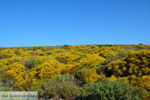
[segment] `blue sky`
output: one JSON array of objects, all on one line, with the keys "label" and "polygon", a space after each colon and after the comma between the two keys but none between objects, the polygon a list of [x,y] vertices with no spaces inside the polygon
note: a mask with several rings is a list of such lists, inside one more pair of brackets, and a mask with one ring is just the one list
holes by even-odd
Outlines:
[{"label": "blue sky", "polygon": [[150,44],[150,0],[0,0],[0,47],[29,46],[45,46],[62,45],[66,44],[70,45],[91,44],[136,44],[141,43],[146,44]]}]

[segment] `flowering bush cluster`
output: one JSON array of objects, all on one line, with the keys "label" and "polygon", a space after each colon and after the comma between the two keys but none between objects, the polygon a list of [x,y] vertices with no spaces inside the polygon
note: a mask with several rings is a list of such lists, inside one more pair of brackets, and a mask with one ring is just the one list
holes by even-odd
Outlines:
[{"label": "flowering bush cluster", "polygon": [[0,91],[30,91],[35,90],[39,92],[39,97],[48,99],[51,98],[61,98],[69,100],[69,99],[90,100],[93,98],[95,98],[91,100],[143,100],[148,100],[150,97],[150,46],[148,45],[83,45],[75,46],[63,45],[65,46],[45,47],[27,47],[5,48],[0,48]]}]

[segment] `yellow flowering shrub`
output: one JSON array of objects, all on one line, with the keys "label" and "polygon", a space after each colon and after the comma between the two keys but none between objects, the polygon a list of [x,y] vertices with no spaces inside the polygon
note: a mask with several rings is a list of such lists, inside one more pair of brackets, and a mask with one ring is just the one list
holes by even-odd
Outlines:
[{"label": "yellow flowering shrub", "polygon": [[90,67],[95,67],[99,65],[104,63],[106,60],[106,59],[96,54],[87,54],[87,55],[79,60],[79,66],[81,66],[81,68],[83,67],[92,68]]},{"label": "yellow flowering shrub", "polygon": [[110,63],[109,63],[107,68],[111,74],[118,76],[123,76],[134,75],[138,76],[147,75],[150,73],[150,61],[149,63],[150,57],[150,52],[144,51],[140,52],[139,52],[131,54],[124,58],[114,61],[113,61]]},{"label": "yellow flowering shrub", "polygon": [[46,78],[50,78],[55,75],[59,74],[63,69],[62,63],[61,65],[57,60],[53,59],[51,60],[50,60],[44,63],[37,68],[37,70],[38,76],[42,79]]},{"label": "yellow flowering shrub", "polygon": [[98,74],[96,69],[94,68],[90,69],[85,69],[82,71],[80,76],[81,80],[83,80],[85,82],[94,82],[100,79],[105,77],[105,75],[103,74]]},{"label": "yellow flowering shrub", "polygon": [[150,91],[150,75],[145,75],[141,77],[139,81],[139,85],[149,91]]},{"label": "yellow flowering shrub", "polygon": [[14,82],[13,86],[20,89],[22,87],[20,87],[24,82],[25,73],[24,75],[25,71],[25,67],[22,65],[17,63],[13,63],[15,64],[9,65],[9,67],[4,69],[5,71],[3,73],[2,77],[6,77],[13,80],[15,83]]},{"label": "yellow flowering shrub", "polygon": [[68,64],[72,64],[76,62],[76,60],[77,62],[80,57],[80,54],[75,53],[74,55],[74,52],[64,52],[62,53],[57,53],[53,55],[52,56],[57,59],[60,63]]}]

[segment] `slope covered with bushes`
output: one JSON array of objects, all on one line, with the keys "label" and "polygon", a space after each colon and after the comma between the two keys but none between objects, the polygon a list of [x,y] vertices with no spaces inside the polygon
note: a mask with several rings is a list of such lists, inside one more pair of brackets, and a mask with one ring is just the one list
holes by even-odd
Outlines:
[{"label": "slope covered with bushes", "polygon": [[75,100],[73,99],[80,100],[146,100],[150,99],[150,45],[83,45],[75,46],[63,45],[65,46],[45,47],[26,47],[4,48],[0,48],[0,91],[38,91],[39,97],[42,98],[62,98],[68,100],[68,99]]}]

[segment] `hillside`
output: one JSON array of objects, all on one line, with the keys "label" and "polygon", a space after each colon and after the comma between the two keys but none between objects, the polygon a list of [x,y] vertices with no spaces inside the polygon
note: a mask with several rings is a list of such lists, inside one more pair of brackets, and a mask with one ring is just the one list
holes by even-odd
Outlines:
[{"label": "hillside", "polygon": [[63,45],[65,46],[41,47],[24,47],[4,48],[0,48],[0,91],[38,91],[39,98],[62,98],[68,100],[75,100],[73,99],[82,100],[143,100],[150,100],[150,45],[79,45],[75,46]]}]

